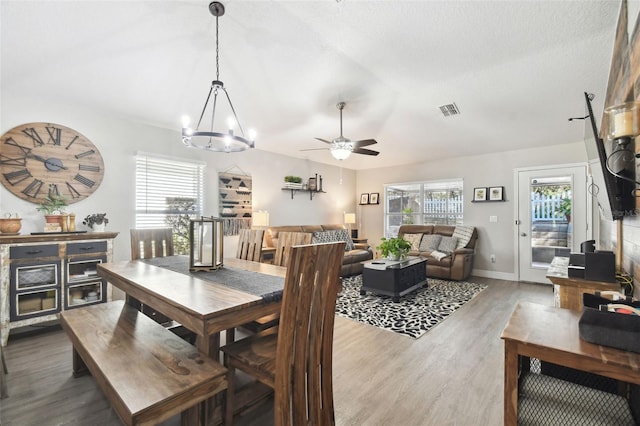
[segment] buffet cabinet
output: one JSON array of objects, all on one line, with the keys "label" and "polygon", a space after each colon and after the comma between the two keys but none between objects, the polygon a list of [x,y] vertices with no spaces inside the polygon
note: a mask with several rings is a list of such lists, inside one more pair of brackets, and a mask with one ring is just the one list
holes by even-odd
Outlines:
[{"label": "buffet cabinet", "polygon": [[103,233],[60,233],[40,235],[8,236],[0,236],[0,343],[5,347],[11,329],[58,319],[59,315],[62,311],[104,302],[111,299],[111,289],[104,280],[99,277],[96,270],[98,264],[113,260],[113,241],[117,233],[105,232]]}]

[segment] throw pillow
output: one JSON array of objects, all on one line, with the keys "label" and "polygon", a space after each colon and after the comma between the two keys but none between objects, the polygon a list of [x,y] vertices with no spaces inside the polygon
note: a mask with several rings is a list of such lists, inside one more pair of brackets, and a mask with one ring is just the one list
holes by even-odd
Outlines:
[{"label": "throw pillow", "polygon": [[433,251],[437,249],[440,243],[442,236],[438,234],[424,234],[419,247],[419,251]]},{"label": "throw pillow", "polygon": [[348,232],[349,231],[345,229],[336,230],[322,231],[314,232],[312,238],[312,243],[316,244],[319,243],[326,243],[343,241],[346,242],[345,251],[355,250],[354,244]]},{"label": "throw pillow", "polygon": [[457,238],[452,236],[451,237],[443,236],[438,246],[437,250],[445,253],[450,254],[456,249],[457,245]]},{"label": "throw pillow", "polygon": [[458,239],[457,248],[458,249],[466,247],[470,240],[474,231],[475,227],[471,226],[456,226],[452,235]]},{"label": "throw pillow", "polygon": [[437,251],[433,251],[430,255],[432,257],[433,257],[438,260],[441,260],[446,257],[450,255],[449,254]]},{"label": "throw pillow", "polygon": [[403,238],[411,244],[411,246],[410,250],[413,251],[418,251],[420,247],[420,243],[423,235],[422,233],[418,233],[416,234],[405,234],[404,233]]}]

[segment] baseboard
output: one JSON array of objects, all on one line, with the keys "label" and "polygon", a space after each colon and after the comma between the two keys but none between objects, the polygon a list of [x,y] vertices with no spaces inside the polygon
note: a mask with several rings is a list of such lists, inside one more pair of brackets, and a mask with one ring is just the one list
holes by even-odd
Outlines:
[{"label": "baseboard", "polygon": [[509,273],[494,271],[485,270],[473,269],[471,275],[474,276],[496,279],[511,281],[517,281],[517,277],[515,273]]}]

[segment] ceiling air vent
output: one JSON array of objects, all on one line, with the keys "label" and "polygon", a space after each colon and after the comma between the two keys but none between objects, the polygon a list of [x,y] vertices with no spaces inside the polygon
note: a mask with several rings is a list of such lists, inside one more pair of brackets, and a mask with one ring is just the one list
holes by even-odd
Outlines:
[{"label": "ceiling air vent", "polygon": [[450,103],[452,104],[448,104],[440,106],[439,108],[443,115],[446,117],[452,116],[460,114],[460,112],[456,104],[454,103]]}]

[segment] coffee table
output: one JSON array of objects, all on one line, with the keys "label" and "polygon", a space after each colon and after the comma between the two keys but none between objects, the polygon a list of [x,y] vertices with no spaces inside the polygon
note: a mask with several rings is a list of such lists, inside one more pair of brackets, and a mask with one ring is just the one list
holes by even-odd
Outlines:
[{"label": "coffee table", "polygon": [[427,259],[419,257],[409,257],[400,261],[394,261],[383,259],[377,259],[370,261],[364,262],[363,277],[363,284],[360,291],[360,295],[365,295],[367,290],[376,294],[391,296],[393,301],[397,303],[401,297],[421,287],[427,283],[426,270],[426,265]]}]

